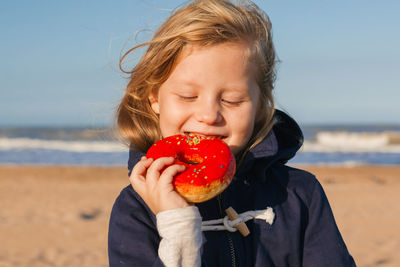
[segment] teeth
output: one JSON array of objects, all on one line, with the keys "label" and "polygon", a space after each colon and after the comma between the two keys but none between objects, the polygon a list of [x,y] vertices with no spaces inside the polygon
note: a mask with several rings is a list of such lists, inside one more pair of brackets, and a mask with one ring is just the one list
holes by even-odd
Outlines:
[{"label": "teeth", "polygon": [[195,136],[195,135],[200,136],[206,138],[215,138],[222,139],[226,138],[226,136],[214,135],[208,135],[200,134],[196,133],[196,134],[189,132],[183,132],[186,134],[184,135]]}]

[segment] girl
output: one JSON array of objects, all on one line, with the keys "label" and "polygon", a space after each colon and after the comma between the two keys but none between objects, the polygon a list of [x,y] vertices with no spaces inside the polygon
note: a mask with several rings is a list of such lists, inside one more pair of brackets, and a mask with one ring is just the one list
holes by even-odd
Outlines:
[{"label": "girl", "polygon": [[[323,266],[356,266],[342,239],[322,188],[312,174],[284,165],[302,145],[302,134],[298,126],[290,117],[275,109],[272,94],[275,70],[275,53],[271,38],[271,25],[267,16],[252,2],[236,4],[221,0],[199,0],[179,9],[159,28],[152,40],[129,50],[125,56],[138,47],[148,46],[147,51],[132,71],[130,81],[117,113],[119,130],[130,143],[131,150],[128,165],[131,185],[123,189],[112,210],[109,229],[109,266]],[[217,136],[227,143],[236,157],[238,167],[233,181],[225,191],[214,199],[195,205],[186,202],[173,188],[172,179],[185,168],[174,163],[174,158],[147,159],[144,155],[148,148],[159,139],[176,134]],[[201,231],[201,223],[208,220],[223,218],[225,208],[232,207],[239,213],[272,207],[275,218],[269,221],[256,219],[246,222],[250,234],[245,237],[236,231]]]}]

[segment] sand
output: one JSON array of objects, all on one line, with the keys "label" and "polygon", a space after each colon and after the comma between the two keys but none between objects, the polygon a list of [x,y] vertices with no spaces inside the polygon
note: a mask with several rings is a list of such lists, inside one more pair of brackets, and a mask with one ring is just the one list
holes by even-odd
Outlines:
[{"label": "sand", "polygon": [[[0,166],[0,267],[39,266],[108,266],[107,251],[107,234],[109,215],[113,203],[122,188],[128,184],[126,168],[120,167],[53,167],[15,166]],[[317,175],[326,192],[344,239],[358,266],[400,266],[400,204],[400,166],[393,167],[373,166],[341,167],[311,166],[301,166]]]}]

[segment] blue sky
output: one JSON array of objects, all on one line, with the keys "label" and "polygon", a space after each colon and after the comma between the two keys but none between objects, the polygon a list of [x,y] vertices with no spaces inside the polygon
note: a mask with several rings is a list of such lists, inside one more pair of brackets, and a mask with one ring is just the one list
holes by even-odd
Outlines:
[{"label": "blue sky", "polygon": [[[47,126],[80,125],[91,126],[108,125],[112,122],[114,109],[122,95],[127,77],[118,70],[119,54],[134,44],[137,32],[142,31],[136,37],[142,41],[147,40],[169,14],[170,10],[186,1],[125,0],[113,1],[76,0],[66,1],[9,1],[1,1],[0,16],[0,126]],[[285,110],[302,124],[316,123],[331,124],[335,123],[358,124],[400,124],[400,92],[399,88],[400,58],[400,1],[343,1],[264,1],[254,1],[271,17],[275,45],[280,61],[275,91],[277,106]]]}]

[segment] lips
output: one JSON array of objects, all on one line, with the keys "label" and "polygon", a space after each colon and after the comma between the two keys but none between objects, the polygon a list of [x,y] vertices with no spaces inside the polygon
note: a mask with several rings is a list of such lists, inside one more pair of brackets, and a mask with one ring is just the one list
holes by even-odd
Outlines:
[{"label": "lips", "polygon": [[186,135],[193,136],[195,135],[200,136],[206,138],[217,138],[223,140],[228,137],[224,135],[221,135],[213,133],[209,133],[193,132],[185,131],[184,134]]}]

